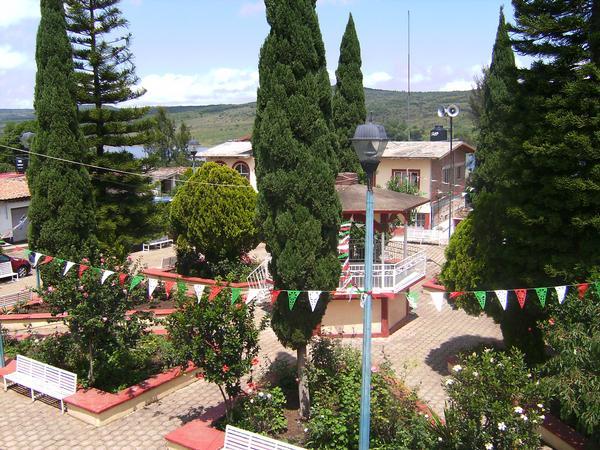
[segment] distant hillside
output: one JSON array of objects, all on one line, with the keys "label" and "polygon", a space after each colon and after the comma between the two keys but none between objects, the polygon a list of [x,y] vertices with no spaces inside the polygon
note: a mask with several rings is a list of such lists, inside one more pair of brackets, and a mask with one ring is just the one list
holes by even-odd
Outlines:
[{"label": "distant hillside", "polygon": [[[179,123],[183,121],[191,128],[192,134],[202,145],[209,146],[250,134],[254,123],[255,102],[239,105],[179,106],[166,108],[172,119]],[[474,124],[469,102],[470,91],[455,91],[451,92],[415,92],[411,94],[410,122],[413,140],[421,135],[424,140],[428,140],[428,133],[435,124],[447,125],[447,119],[438,119],[436,112],[439,105],[457,104],[461,109],[461,114],[455,121],[455,138],[473,142]],[[407,96],[406,92],[365,89],[367,110],[373,112],[374,120],[384,124],[389,135],[395,139],[406,139],[406,118]],[[21,121],[33,118],[33,109],[0,109],[0,130],[7,121]]]}]

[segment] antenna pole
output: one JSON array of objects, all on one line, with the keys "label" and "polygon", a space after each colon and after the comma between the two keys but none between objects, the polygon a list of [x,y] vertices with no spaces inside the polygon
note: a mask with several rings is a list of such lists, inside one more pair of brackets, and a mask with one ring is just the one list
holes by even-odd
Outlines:
[{"label": "antenna pole", "polygon": [[410,94],[411,90],[410,85],[410,74],[411,76],[410,67],[410,10],[408,10],[408,25],[407,30],[408,38],[407,42],[408,48],[407,56],[408,60],[407,69],[408,74],[407,79],[407,85],[408,83],[407,92],[407,129],[408,141],[412,140],[411,139],[410,124]]}]

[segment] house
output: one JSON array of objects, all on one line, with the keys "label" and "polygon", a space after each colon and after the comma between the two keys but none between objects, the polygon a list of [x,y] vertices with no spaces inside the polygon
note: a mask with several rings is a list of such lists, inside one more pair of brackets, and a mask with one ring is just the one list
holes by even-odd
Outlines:
[{"label": "house", "polygon": [[[476,150],[467,143],[454,140],[451,153],[449,141],[389,141],[375,176],[375,185],[386,189],[389,180],[394,176],[408,181],[416,186],[420,196],[425,197],[430,201],[416,209],[416,226],[428,229],[436,227],[448,230],[450,187],[452,163],[454,157],[454,188],[452,194],[452,211],[457,212],[466,207],[464,195],[466,181],[469,171],[469,158]],[[252,152],[252,147],[249,136],[239,140],[226,142],[210,148],[203,153],[207,161],[211,161],[226,165],[236,170],[250,181],[251,185],[256,189],[255,163]]]},{"label": "house", "polygon": [[26,177],[24,174],[14,173],[2,173],[0,176],[0,239],[15,242],[21,242],[27,240],[28,225],[27,216],[28,209],[30,202],[30,194]]},{"label": "house", "polygon": [[153,189],[155,196],[159,197],[164,196],[169,196],[175,188],[178,181],[184,173],[190,167],[162,167],[149,171],[147,175],[151,178],[151,182],[157,186]]}]

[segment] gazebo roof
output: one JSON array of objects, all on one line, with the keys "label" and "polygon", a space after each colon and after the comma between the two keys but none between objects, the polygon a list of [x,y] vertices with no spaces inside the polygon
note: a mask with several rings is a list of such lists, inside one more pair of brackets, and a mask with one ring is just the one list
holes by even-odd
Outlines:
[{"label": "gazebo roof", "polygon": [[[428,198],[393,191],[375,187],[373,188],[374,198],[374,212],[382,214],[396,214],[405,213],[414,208],[429,202]],[[343,213],[354,213],[356,214],[365,213],[366,209],[366,185],[354,184],[350,185],[336,185],[335,187],[342,205]]]}]

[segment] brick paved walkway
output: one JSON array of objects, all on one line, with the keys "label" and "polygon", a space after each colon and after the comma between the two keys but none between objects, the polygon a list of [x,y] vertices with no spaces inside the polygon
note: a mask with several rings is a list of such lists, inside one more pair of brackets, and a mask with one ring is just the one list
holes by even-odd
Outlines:
[{"label": "brick paved walkway", "polygon": [[[102,448],[112,449],[119,448],[152,449],[165,447],[164,435],[188,421],[200,415],[204,409],[217,404],[220,400],[218,389],[202,380],[191,385],[122,419],[101,428],[95,428],[67,415],[62,416],[56,407],[38,401],[32,404],[26,396],[12,390],[6,393],[0,391],[0,449]],[[445,398],[441,383],[446,371],[446,358],[460,349],[471,347],[483,341],[491,341],[502,338],[498,326],[486,317],[473,318],[460,311],[453,311],[446,305],[440,314],[432,306],[427,295],[422,295],[418,309],[411,322],[386,339],[373,339],[373,354],[376,361],[385,353],[399,373],[406,373],[407,384],[418,389],[420,398],[427,402],[438,412],[442,411]],[[272,359],[291,355],[277,341],[272,331],[268,329],[261,334],[261,357]],[[425,246],[431,261],[429,275],[437,271],[435,262],[440,263],[443,259],[443,247]],[[360,345],[360,340],[351,340],[352,345]]]}]

